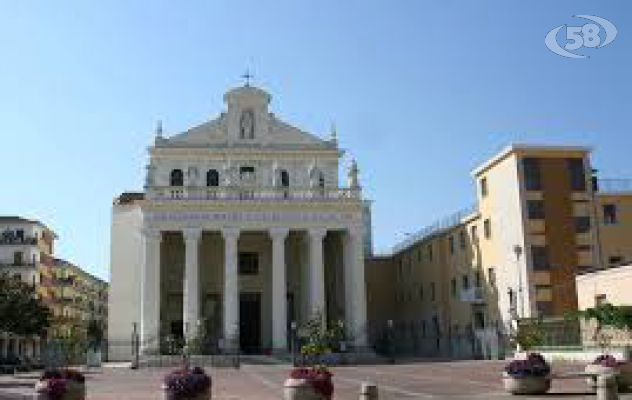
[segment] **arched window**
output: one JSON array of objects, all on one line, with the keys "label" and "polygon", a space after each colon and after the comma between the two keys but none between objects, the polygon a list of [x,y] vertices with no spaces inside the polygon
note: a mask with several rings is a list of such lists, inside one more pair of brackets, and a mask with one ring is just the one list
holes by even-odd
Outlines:
[{"label": "arched window", "polygon": [[170,186],[183,186],[184,184],[184,178],[183,171],[180,169],[175,169],[171,171],[170,178]]},{"label": "arched window", "polygon": [[285,170],[281,170],[280,175],[281,183],[281,187],[287,188],[290,184],[289,173]]},{"label": "arched window", "polygon": [[218,171],[214,169],[210,169],[207,173],[206,178],[206,183],[208,187],[215,187],[219,186],[219,176]]}]

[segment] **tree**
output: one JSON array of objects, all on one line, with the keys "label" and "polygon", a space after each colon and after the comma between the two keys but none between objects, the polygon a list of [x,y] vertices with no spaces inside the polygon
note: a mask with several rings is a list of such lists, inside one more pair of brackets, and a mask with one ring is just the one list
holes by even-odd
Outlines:
[{"label": "tree", "polygon": [[595,308],[590,308],[570,314],[568,317],[574,319],[576,318],[585,320],[586,322],[595,321],[596,325],[593,335],[593,340],[601,347],[603,352],[610,345],[612,337],[604,328],[625,329],[632,329],[632,306],[615,306],[608,303],[598,304]]},{"label": "tree", "polygon": [[50,327],[50,311],[42,302],[37,295],[34,287],[18,279],[11,277],[6,274],[0,274],[0,331],[3,331],[20,335],[39,335],[45,333],[46,328]]}]

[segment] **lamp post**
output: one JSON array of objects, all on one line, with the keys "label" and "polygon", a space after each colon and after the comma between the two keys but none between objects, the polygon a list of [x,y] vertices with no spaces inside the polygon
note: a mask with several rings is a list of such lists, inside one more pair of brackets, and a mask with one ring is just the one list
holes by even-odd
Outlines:
[{"label": "lamp post", "polygon": [[394,353],[394,348],[393,321],[394,320],[391,319],[387,320],[387,353],[390,359],[390,362],[393,363],[395,362]]},{"label": "lamp post", "polygon": [[296,352],[297,343],[296,342],[296,333],[297,325],[296,321],[292,321],[290,324],[290,331],[291,336],[290,340],[290,344],[292,356],[293,364],[295,366],[297,365]]},{"label": "lamp post", "polygon": [[513,249],[516,259],[516,263],[518,279],[518,318],[524,318],[524,300],[523,287],[522,274],[522,270],[520,266],[520,258],[522,254],[523,250],[522,246],[518,245],[514,245]]}]

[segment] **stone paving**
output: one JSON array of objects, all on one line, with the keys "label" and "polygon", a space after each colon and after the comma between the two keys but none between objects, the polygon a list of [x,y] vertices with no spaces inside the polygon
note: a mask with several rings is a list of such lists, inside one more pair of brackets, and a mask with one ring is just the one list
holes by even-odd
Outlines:
[{"label": "stone paving", "polygon": [[[357,400],[360,385],[364,380],[376,383],[380,390],[380,400],[411,399],[513,399],[545,398],[552,399],[595,399],[594,395],[587,391],[587,385],[581,380],[566,380],[554,381],[551,392],[545,396],[529,397],[510,397],[503,391],[500,375],[505,362],[493,361],[462,361],[442,362],[434,361],[389,365],[367,366],[349,366],[333,368],[336,400]],[[282,400],[282,385],[290,369],[289,365],[260,365],[248,364],[239,369],[214,368],[209,370],[213,379],[213,399],[226,400]],[[122,367],[108,367],[87,374],[88,390],[88,400],[153,400],[162,399],[159,388],[162,378],[171,368],[149,368],[134,370]],[[15,377],[0,377],[0,399],[17,400],[23,398],[30,398],[28,386],[7,386],[10,382],[28,384],[32,377],[13,378]],[[578,370],[581,365],[554,365],[554,372]],[[632,400],[632,394],[624,394],[619,398]]]}]

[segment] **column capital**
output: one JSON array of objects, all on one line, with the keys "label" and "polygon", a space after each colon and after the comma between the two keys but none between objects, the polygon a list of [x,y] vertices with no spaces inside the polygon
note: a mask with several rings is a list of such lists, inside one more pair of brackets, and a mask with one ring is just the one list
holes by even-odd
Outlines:
[{"label": "column capital", "polygon": [[354,239],[362,237],[364,233],[364,228],[361,226],[350,226],[346,228],[346,233],[349,238],[354,238]]},{"label": "column capital", "polygon": [[322,240],[325,236],[327,233],[327,229],[325,228],[309,228],[307,232],[310,238],[310,239],[317,240]]},{"label": "column capital", "polygon": [[193,241],[198,241],[200,238],[202,233],[202,229],[198,228],[183,228],[182,231],[184,239],[188,241],[190,240]]},{"label": "column capital", "polygon": [[162,239],[162,232],[160,229],[154,228],[150,228],[144,227],[146,228],[142,228],[141,232],[143,237],[147,239],[151,239],[160,240]]},{"label": "column capital", "polygon": [[270,236],[273,240],[284,240],[287,236],[289,233],[289,228],[281,227],[273,227],[268,230],[268,232]]},{"label": "column capital", "polygon": [[240,229],[236,227],[226,227],[221,229],[221,232],[224,239],[238,239],[240,235]]}]

